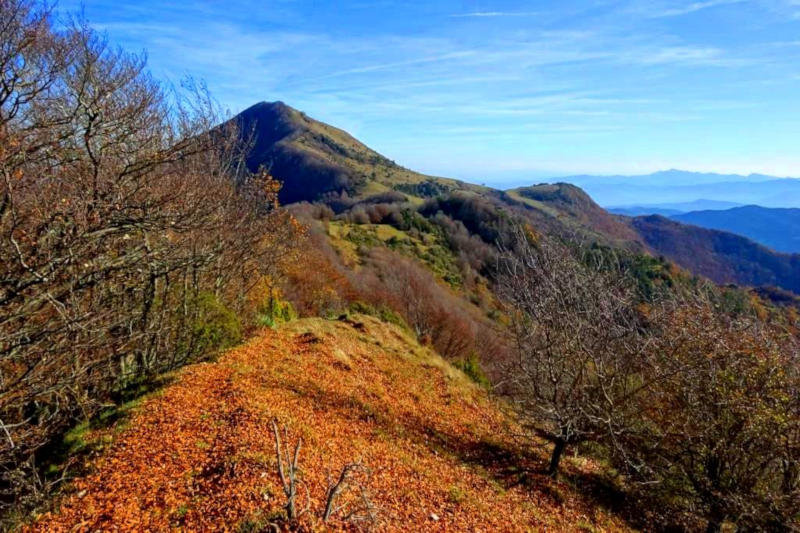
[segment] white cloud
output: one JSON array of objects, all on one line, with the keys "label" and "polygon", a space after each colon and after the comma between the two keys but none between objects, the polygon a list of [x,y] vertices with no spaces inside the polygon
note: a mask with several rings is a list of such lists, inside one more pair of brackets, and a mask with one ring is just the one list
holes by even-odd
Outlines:
[{"label": "white cloud", "polygon": [[629,55],[631,59],[644,64],[655,65],[672,63],[695,64],[711,65],[724,63],[723,55],[722,51],[716,48],[704,47],[676,46],[656,49],[651,51],[637,51]]},{"label": "white cloud", "polygon": [[694,2],[682,6],[665,8],[651,12],[650,16],[654,18],[680,16],[715,7],[745,2],[745,0],[708,0],[706,1]]},{"label": "white cloud", "polygon": [[370,65],[348,69],[331,73],[315,79],[318,80],[352,74],[360,74],[384,70],[397,69],[403,67],[433,63],[464,58],[475,54],[473,51],[465,50],[445,54],[384,63]]},{"label": "white cloud", "polygon": [[511,12],[489,11],[484,12],[474,12],[449,15],[453,18],[483,18],[506,17],[521,17],[536,16],[542,14],[539,12]]}]

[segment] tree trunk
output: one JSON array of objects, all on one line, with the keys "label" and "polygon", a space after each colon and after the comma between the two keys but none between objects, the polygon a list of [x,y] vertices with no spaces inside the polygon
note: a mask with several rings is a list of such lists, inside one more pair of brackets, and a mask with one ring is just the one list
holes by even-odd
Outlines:
[{"label": "tree trunk", "polygon": [[708,521],[706,531],[708,533],[719,533],[722,529],[722,524],[724,523],[726,516],[724,512],[720,508],[716,506],[712,506],[711,511],[708,517]]},{"label": "tree trunk", "polygon": [[563,453],[566,447],[566,441],[562,439],[555,440],[555,444],[551,458],[550,464],[548,470],[548,475],[554,479],[557,479],[558,475],[560,460]]}]

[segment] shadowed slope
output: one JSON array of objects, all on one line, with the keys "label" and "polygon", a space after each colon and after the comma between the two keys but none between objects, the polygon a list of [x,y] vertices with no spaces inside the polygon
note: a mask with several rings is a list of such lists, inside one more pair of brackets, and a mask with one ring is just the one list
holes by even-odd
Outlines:
[{"label": "shadowed slope", "polygon": [[671,216],[672,219],[684,223],[733,233],[744,236],[780,252],[787,253],[800,253],[800,208],[767,208],[754,205],[750,205],[723,210],[712,210],[694,211]]},{"label": "shadowed slope", "polygon": [[800,254],[789,255],[775,252],[744,237],[730,233],[685,225],[657,215],[631,219],[631,223],[653,251],[664,255],[692,272],[706,277],[718,283],[734,283],[753,286],[772,285],[800,293]]}]

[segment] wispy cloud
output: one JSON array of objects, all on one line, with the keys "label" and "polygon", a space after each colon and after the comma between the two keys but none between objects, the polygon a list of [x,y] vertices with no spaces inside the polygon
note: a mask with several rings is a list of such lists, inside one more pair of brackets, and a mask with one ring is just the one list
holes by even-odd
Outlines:
[{"label": "wispy cloud", "polygon": [[352,68],[327,74],[316,79],[318,80],[355,74],[361,74],[385,70],[397,69],[403,67],[433,63],[464,58],[475,55],[475,51],[465,50],[445,54],[384,63]]},{"label": "wispy cloud", "polygon": [[739,65],[739,62],[724,55],[723,51],[717,48],[708,47],[674,46],[648,50],[639,50],[623,55],[626,59],[647,65],[681,64],[690,65],[721,66],[732,66]]},{"label": "wispy cloud", "polygon": [[475,12],[453,14],[449,16],[452,18],[484,18],[507,17],[527,17],[540,15],[542,12],[518,12],[496,11],[481,11]]},{"label": "wispy cloud", "polygon": [[681,6],[664,8],[653,10],[649,15],[654,18],[671,17],[685,15],[699,11],[720,6],[742,3],[746,0],[708,0],[706,1],[694,2]]},{"label": "wispy cloud", "polygon": [[[453,161],[491,173],[510,159],[517,167],[587,165],[612,169],[661,161],[674,167],[701,160],[699,150],[713,162],[745,152],[753,159],[780,152],[795,153],[791,143],[800,133],[800,110],[795,97],[800,80],[800,49],[796,40],[800,25],[790,14],[800,10],[800,0],[699,0],[676,3],[669,0],[619,0],[540,3],[537,11],[510,11],[498,1],[481,0],[479,10],[461,13],[462,0],[422,3],[389,1],[354,4],[345,0],[335,10],[312,0],[281,1],[275,10],[264,10],[253,0],[229,0],[223,5],[207,1],[199,11],[187,0],[171,1],[166,14],[154,0],[135,3],[92,0],[87,7],[87,16],[108,33],[112,41],[134,51],[146,48],[156,77],[173,79],[186,73],[206,80],[216,97],[235,112],[260,100],[281,100],[347,130],[403,164],[448,175]],[[713,32],[689,19],[699,12],[720,22]],[[761,12],[763,19],[749,23]]]}]

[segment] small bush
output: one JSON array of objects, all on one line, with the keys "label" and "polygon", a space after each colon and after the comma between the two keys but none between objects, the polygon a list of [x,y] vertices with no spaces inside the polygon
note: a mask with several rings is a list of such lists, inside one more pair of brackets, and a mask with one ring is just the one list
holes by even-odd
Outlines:
[{"label": "small bush", "polygon": [[411,331],[411,328],[403,318],[403,317],[391,309],[385,306],[381,306],[378,316],[382,321],[396,325],[402,329],[407,331]]},{"label": "small bush", "polygon": [[451,486],[448,491],[448,500],[452,503],[457,504],[463,502],[467,496],[466,492],[462,489],[456,486]]},{"label": "small bush", "polygon": [[467,375],[472,381],[481,386],[486,388],[490,387],[490,382],[482,368],[478,357],[473,351],[469,356],[455,362],[454,365]]},{"label": "small bush", "polygon": [[371,316],[378,316],[378,312],[375,307],[362,301],[354,301],[349,306],[349,312],[354,313],[363,314]]},{"label": "small bush", "polygon": [[349,308],[349,312],[367,315],[375,317],[384,322],[395,325],[406,331],[411,331],[411,329],[401,315],[384,305],[377,308],[362,301],[357,301],[350,304]]},{"label": "small bush", "polygon": [[197,313],[192,330],[192,345],[191,354],[201,354],[230,347],[238,343],[242,337],[242,326],[236,314],[224,305],[212,293],[201,293],[196,300],[195,306]]},{"label": "small bush", "polygon": [[258,308],[256,312],[256,321],[258,325],[265,326],[272,328],[280,324],[288,322],[297,318],[297,313],[291,303],[282,299],[280,296],[271,290],[269,296]]}]

